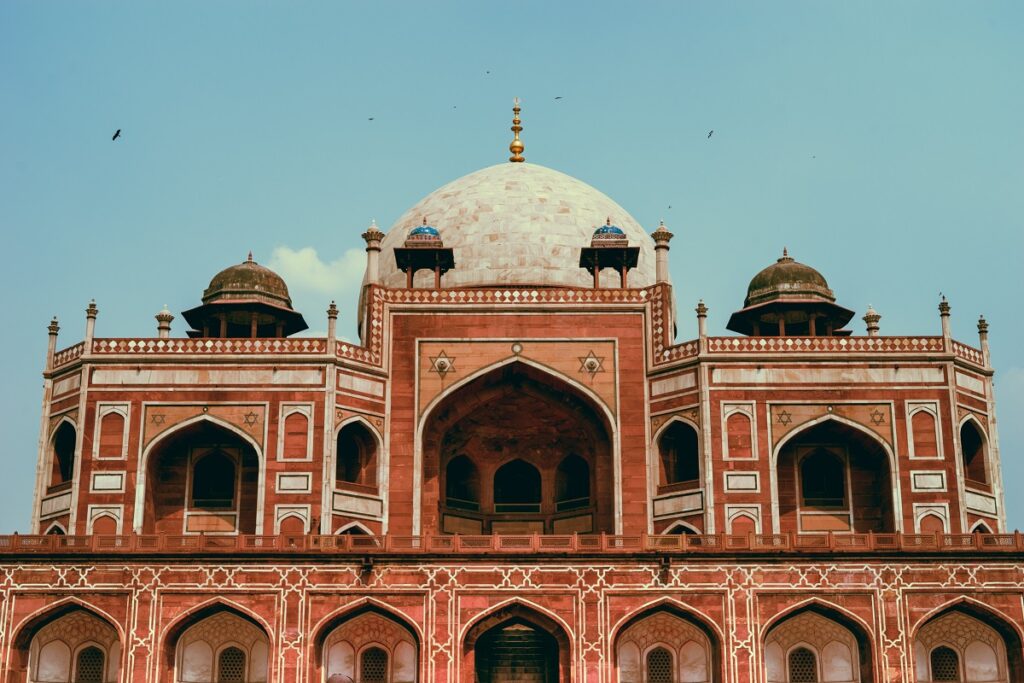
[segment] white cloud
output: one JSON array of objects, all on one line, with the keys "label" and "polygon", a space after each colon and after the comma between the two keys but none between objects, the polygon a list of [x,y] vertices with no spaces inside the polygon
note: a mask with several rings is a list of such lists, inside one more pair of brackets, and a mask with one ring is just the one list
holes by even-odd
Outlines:
[{"label": "white cloud", "polygon": [[297,290],[328,295],[336,299],[340,299],[357,290],[362,280],[365,268],[366,256],[362,249],[355,248],[347,249],[338,259],[324,262],[313,247],[305,247],[295,250],[287,246],[279,246],[273,250],[269,267],[283,277],[290,290]]}]

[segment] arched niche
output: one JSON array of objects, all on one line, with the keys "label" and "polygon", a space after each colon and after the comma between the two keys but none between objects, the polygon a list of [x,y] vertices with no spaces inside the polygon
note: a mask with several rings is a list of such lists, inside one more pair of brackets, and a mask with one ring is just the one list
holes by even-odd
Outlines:
[{"label": "arched niche", "polygon": [[372,681],[376,683],[417,683],[420,679],[419,640],[414,630],[397,615],[373,605],[367,605],[331,620],[320,629],[313,640],[316,651],[310,680],[336,681]]},{"label": "arched niche", "polygon": [[961,457],[965,479],[968,486],[987,488],[990,484],[987,442],[984,434],[980,427],[974,419],[967,419],[960,426],[960,439]]},{"label": "arched niche", "polygon": [[1014,683],[1024,679],[1024,664],[1021,652],[1021,640],[1019,632],[999,616],[980,606],[965,602],[940,611],[927,619],[918,629],[914,638],[914,665],[917,681],[957,680],[966,683]]},{"label": "arched niche", "polygon": [[890,458],[883,443],[865,431],[838,420],[828,419],[803,429],[788,439],[779,450],[775,465],[780,531],[785,532],[812,533],[837,532],[893,532],[896,528],[896,505],[894,499]]},{"label": "arched niche", "polygon": [[74,475],[75,467],[75,455],[77,443],[77,431],[74,425],[68,420],[62,420],[53,433],[50,442],[50,465],[49,490],[54,491],[70,486]]},{"label": "arched niche", "polygon": [[615,640],[615,664],[619,683],[645,683],[656,680],[668,683],[713,683],[721,680],[721,656],[717,637],[699,620],[675,605],[660,605],[634,616],[618,630]]},{"label": "arched niche", "polygon": [[145,486],[142,515],[142,532],[151,534],[234,533],[255,534],[258,528],[259,482],[261,471],[259,455],[251,443],[230,429],[210,420],[204,419],[187,424],[163,437],[148,451],[145,469]]},{"label": "arched niche", "polygon": [[763,653],[766,683],[803,683],[807,681],[826,683],[868,683],[873,680],[871,642],[862,625],[839,611],[816,603],[786,614],[771,625],[764,638]]},{"label": "arched niche", "polygon": [[245,683],[267,683],[270,679],[270,640],[264,627],[248,615],[226,605],[214,604],[189,615],[174,625],[166,637],[165,652],[167,656],[167,679],[176,683],[219,683],[223,680],[237,680],[239,674],[243,675]]},{"label": "arched niche", "polygon": [[122,650],[120,635],[112,623],[100,615],[74,603],[65,603],[33,619],[21,629],[13,644],[13,655],[8,673],[15,677],[9,679],[34,683],[114,683],[119,680]]},{"label": "arched niche", "polygon": [[339,488],[359,489],[377,491],[380,451],[378,439],[368,426],[360,420],[356,419],[345,423],[337,432],[335,447],[335,484]]},{"label": "arched niche", "polygon": [[[422,506],[423,532],[437,530],[447,533],[583,533],[614,530],[614,473],[612,431],[605,412],[593,399],[565,380],[525,362],[516,361],[495,368],[459,386],[441,399],[427,414],[422,431]],[[511,464],[525,473],[527,465],[539,474],[540,498],[515,507],[516,501],[499,501],[497,471]],[[569,461],[577,474],[586,469],[591,486],[584,506],[577,499],[560,500],[558,467],[571,455],[579,459]],[[479,499],[448,506],[448,473],[457,473],[464,482],[466,471],[475,471],[480,484]],[[466,464],[453,469],[448,466],[453,462]]]},{"label": "arched niche", "polygon": [[689,423],[681,420],[672,420],[659,434],[656,443],[658,458],[658,493],[666,493],[700,487],[700,478],[701,474],[699,438],[697,429]]},{"label": "arched niche", "polygon": [[567,683],[572,680],[571,665],[571,643],[563,626],[550,616],[523,603],[513,602],[486,613],[470,625],[464,637],[462,651],[462,683],[482,683],[486,681],[514,681],[515,671],[527,668],[535,673],[537,680],[547,683]]}]

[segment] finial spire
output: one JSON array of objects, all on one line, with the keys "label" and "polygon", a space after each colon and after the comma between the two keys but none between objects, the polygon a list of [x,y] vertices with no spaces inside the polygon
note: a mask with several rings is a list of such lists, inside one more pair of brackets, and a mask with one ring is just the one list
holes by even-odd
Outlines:
[{"label": "finial spire", "polygon": [[517,163],[525,162],[525,158],[522,154],[525,148],[524,144],[520,139],[519,135],[522,130],[521,122],[519,115],[521,110],[517,96],[514,100],[513,111],[514,115],[511,129],[514,133],[514,140],[510,143],[509,148],[512,154],[509,159],[510,162]]},{"label": "finial spire", "polygon": [[253,263],[254,262],[252,250],[250,249],[248,252],[247,261],[245,262],[249,263]]}]

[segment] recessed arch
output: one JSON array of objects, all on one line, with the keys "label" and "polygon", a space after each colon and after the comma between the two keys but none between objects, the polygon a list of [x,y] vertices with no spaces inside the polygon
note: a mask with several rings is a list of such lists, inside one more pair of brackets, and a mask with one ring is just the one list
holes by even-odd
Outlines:
[{"label": "recessed arch", "polygon": [[[859,454],[856,460],[851,455],[847,465],[847,478],[852,478],[851,468],[862,459],[867,458],[862,464],[867,466],[871,457],[880,458],[882,462],[875,473],[891,482],[899,482],[899,463],[890,444],[863,424],[834,414],[828,414],[801,424],[787,434],[772,448],[769,472],[772,492],[772,514],[773,532],[778,533],[782,532],[784,514],[792,514],[800,508],[795,500],[784,496],[780,486],[780,460],[785,453],[787,460],[794,456],[794,449],[802,448],[801,442],[806,442],[809,436],[830,426],[834,429],[848,428],[852,431],[852,435],[860,439],[864,448],[872,448],[877,452],[874,456],[869,451]],[[883,481],[882,485],[870,489],[879,493],[878,528],[870,529],[876,531],[903,531],[904,519],[902,512],[901,489]],[[862,531],[869,529],[859,529],[853,505],[848,505],[848,512],[851,516],[851,531]],[[787,525],[800,530],[799,521],[789,520]],[[788,471],[782,478],[788,485]],[[851,491],[851,495],[857,495],[857,491]]]},{"label": "recessed arch", "polygon": [[987,432],[974,414],[967,414],[958,424],[959,458],[965,481],[971,483],[985,487],[990,486],[992,482],[992,467],[989,461],[989,438]]},{"label": "recessed arch", "polygon": [[49,525],[44,533],[46,535],[67,535],[67,528],[58,521],[54,521]]},{"label": "recessed arch", "polygon": [[78,425],[68,417],[64,415],[53,428],[48,438],[46,472],[47,487],[52,491],[61,486],[71,486],[78,468],[78,448],[79,442]]},{"label": "recessed arch", "polygon": [[[349,483],[382,489],[386,481],[385,475],[387,464],[384,448],[384,441],[380,433],[370,421],[361,415],[355,415],[347,418],[336,426],[331,446],[332,460],[331,480],[335,487]],[[357,449],[357,456],[354,462],[343,462],[342,443],[343,437],[353,442],[348,447]]]},{"label": "recessed arch", "polygon": [[609,640],[613,665],[623,683],[631,683],[648,680],[650,664],[647,658],[649,653],[659,647],[665,648],[672,656],[672,680],[698,680],[715,683],[723,680],[724,675],[721,645],[721,632],[703,613],[673,599],[663,598],[644,605],[621,618],[613,627]]},{"label": "recessed arch", "polygon": [[375,532],[365,525],[356,521],[352,521],[338,528],[334,533],[335,535],[360,533],[370,536],[376,535]]},{"label": "recessed arch", "polygon": [[[158,649],[154,654],[157,662],[161,664],[163,672],[160,680],[176,680],[175,675],[177,668],[181,641],[193,631],[194,627],[200,627],[206,620],[221,618],[226,615],[240,620],[259,633],[264,643],[257,641],[250,647],[245,647],[246,657],[246,667],[250,670],[254,663],[251,659],[253,652],[261,652],[265,649],[267,654],[265,680],[274,680],[273,659],[269,654],[274,648],[274,630],[266,620],[233,600],[219,596],[205,601],[188,609],[162,628],[158,637]],[[234,639],[226,636],[221,643],[208,644],[213,669],[211,673],[216,673],[216,659],[220,652],[234,643]]]},{"label": "recessed arch", "polygon": [[512,598],[492,606],[469,620],[461,629],[459,637],[462,656],[460,682],[465,683],[476,683],[478,660],[485,659],[494,635],[509,627],[534,631],[541,640],[547,638],[551,644],[546,654],[552,660],[540,665],[548,668],[549,678],[554,678],[558,681],[573,681],[574,644],[569,635],[572,631],[562,618],[530,601],[520,598]]},{"label": "recessed arch", "polygon": [[[135,533],[142,533],[145,517],[147,488],[149,483],[150,460],[154,452],[159,452],[163,446],[173,443],[174,439],[181,438],[184,432],[206,425],[224,430],[250,448],[256,460],[257,478],[258,483],[266,480],[266,464],[265,455],[260,444],[250,435],[236,425],[205,413],[193,417],[174,425],[160,433],[143,449],[137,472],[133,526]],[[263,486],[257,486],[255,504],[255,534],[263,533],[263,515],[265,490]]]},{"label": "recessed arch", "polygon": [[[80,615],[89,619],[95,619],[113,634],[112,642],[100,648],[106,657],[106,668],[115,667],[119,670],[121,662],[120,652],[124,650],[125,637],[124,630],[113,616],[96,606],[74,597],[69,597],[57,601],[31,613],[24,618],[12,629],[12,633],[8,674],[13,677],[9,680],[26,680],[30,670],[30,661],[32,657],[33,641],[51,625],[62,619]],[[67,648],[68,666],[74,667],[74,657],[83,646],[95,642],[95,633]]]},{"label": "recessed arch", "polygon": [[[328,638],[338,627],[366,613],[377,614],[402,626],[413,636],[414,644],[418,654],[424,641],[424,634],[416,621],[397,608],[372,597],[363,597],[332,612],[319,620],[311,629],[313,650],[311,662],[317,668],[323,667],[323,648]],[[418,665],[422,669],[422,662]]]},{"label": "recessed arch", "polygon": [[[423,527],[445,533],[567,533],[612,532],[621,521],[615,514],[620,502],[617,450],[610,412],[587,391],[577,390],[574,383],[542,366],[520,360],[495,363],[465,379],[433,401],[420,421],[415,449],[414,530]],[[515,509],[498,502],[493,486],[496,469],[518,459],[536,467],[541,475],[542,500],[528,508]],[[557,464],[570,452],[584,459],[591,471],[592,495],[579,507],[559,509],[556,500]],[[448,463],[465,455],[478,467],[481,492],[480,500],[466,506],[449,507],[446,502]]]},{"label": "recessed arch", "polygon": [[691,524],[683,521],[675,521],[667,527],[662,533],[662,535],[681,534],[688,534],[701,535],[703,532]]},{"label": "recessed arch", "polygon": [[[874,643],[872,637],[873,630],[864,620],[847,610],[831,602],[817,598],[811,598],[790,606],[768,620],[760,627],[760,640],[767,647],[777,629],[783,628],[794,619],[809,614],[830,622],[841,631],[845,630],[853,640],[856,649],[849,654],[854,658],[850,663],[858,674],[856,679],[862,683],[868,683],[874,680]],[[789,651],[802,644],[809,647],[816,653],[820,661],[822,652],[826,643],[815,644],[804,642],[798,638],[798,642],[791,643],[785,649],[787,663]]]},{"label": "recessed arch", "polygon": [[970,533],[992,534],[994,533],[990,526],[984,521],[979,520],[972,526],[969,532]]},{"label": "recessed arch", "polygon": [[958,609],[1000,630],[995,624],[1004,625],[1013,637],[1024,644],[1024,625],[1020,625],[1012,618],[1000,610],[973,598],[968,596],[959,596],[943,603],[927,612],[913,624],[910,633],[912,639],[916,638],[921,628],[929,622],[944,614]]},{"label": "recessed arch", "polygon": [[[1022,656],[1022,642],[1024,642],[1024,631],[1019,623],[1000,610],[968,596],[958,596],[929,611],[914,623],[910,632],[910,641],[913,645],[915,654],[920,653],[918,648],[925,645],[921,639],[932,624],[960,615],[968,620],[957,626],[957,630],[962,630],[972,620],[980,624],[982,632],[986,629],[1002,642],[996,642],[998,652],[992,652],[993,656],[1003,658],[1001,665],[1003,677],[997,679],[1013,681],[1024,680],[1024,656]],[[940,636],[936,641],[934,634],[925,638],[933,647],[944,644],[951,645],[960,657],[970,654],[968,650],[960,649],[966,642],[965,638],[954,640]],[[967,661],[963,661],[965,668],[969,668]],[[983,680],[977,678],[967,680]]]}]

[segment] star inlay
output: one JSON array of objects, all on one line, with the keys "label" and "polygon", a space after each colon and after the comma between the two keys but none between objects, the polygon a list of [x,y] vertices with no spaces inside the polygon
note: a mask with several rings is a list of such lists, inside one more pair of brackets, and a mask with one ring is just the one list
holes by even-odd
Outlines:
[{"label": "star inlay", "polygon": [[164,424],[166,415],[160,414],[152,414],[151,417],[150,422],[155,425],[160,425]]},{"label": "star inlay", "polygon": [[784,426],[788,426],[792,421],[792,417],[790,413],[785,410],[781,410],[777,415],[777,419],[778,423]]},{"label": "star inlay", "polygon": [[885,424],[885,415],[880,409],[875,409],[870,415],[871,420],[872,424],[877,426]]},{"label": "star inlay", "polygon": [[448,357],[442,349],[438,355],[430,358],[431,367],[430,371],[438,374],[443,379],[448,373],[455,372],[454,363],[456,357]]},{"label": "star inlay", "polygon": [[598,357],[592,350],[585,357],[578,357],[581,363],[579,372],[586,373],[593,379],[597,373],[604,372],[603,363],[605,357]]},{"label": "star inlay", "polygon": [[244,423],[248,426],[253,427],[259,420],[259,416],[255,412],[251,411],[244,415]]}]

